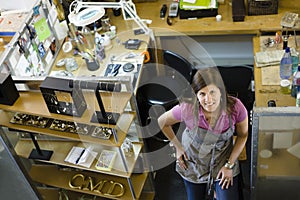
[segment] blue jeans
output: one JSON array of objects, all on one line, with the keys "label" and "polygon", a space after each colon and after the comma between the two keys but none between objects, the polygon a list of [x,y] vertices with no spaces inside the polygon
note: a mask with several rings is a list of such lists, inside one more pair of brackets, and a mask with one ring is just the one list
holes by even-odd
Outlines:
[{"label": "blue jeans", "polygon": [[[217,200],[237,200],[239,199],[238,182],[238,176],[237,176],[233,178],[233,186],[231,186],[227,189],[222,189],[220,185],[219,186],[219,181],[215,182],[214,186],[216,194]],[[187,194],[188,200],[205,200],[206,195],[207,191],[207,184],[205,183],[201,184],[197,184],[184,180],[184,182]]]}]

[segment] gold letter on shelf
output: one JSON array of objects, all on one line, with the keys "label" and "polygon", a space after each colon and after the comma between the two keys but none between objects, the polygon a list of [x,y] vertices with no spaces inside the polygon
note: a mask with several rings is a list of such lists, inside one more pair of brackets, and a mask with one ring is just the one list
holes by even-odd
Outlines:
[{"label": "gold letter on shelf", "polygon": [[[124,186],[120,183],[112,181],[105,180],[101,180],[94,185],[93,178],[89,176],[87,177],[86,177],[82,174],[75,174],[71,179],[69,182],[69,186],[74,189],[85,190],[96,192],[101,194],[105,196],[112,197],[120,197],[124,195],[125,191],[125,190]],[[80,183],[79,181],[75,186],[75,182],[77,179],[81,179]],[[110,185],[106,187],[103,187],[107,185],[107,184]],[[106,191],[105,190],[104,192],[104,188],[108,188],[109,189],[105,189]],[[113,193],[117,191],[119,192],[117,193]],[[119,187],[119,189],[116,188]]]}]

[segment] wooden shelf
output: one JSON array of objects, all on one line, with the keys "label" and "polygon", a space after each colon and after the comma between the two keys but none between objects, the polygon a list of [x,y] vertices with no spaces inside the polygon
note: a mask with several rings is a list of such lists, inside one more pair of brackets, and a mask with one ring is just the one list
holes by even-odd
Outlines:
[{"label": "wooden shelf", "polygon": [[[87,177],[88,176],[93,177],[94,185],[98,182],[102,180],[111,180],[120,183],[124,186],[125,192],[123,196],[119,199],[128,200],[135,198],[132,196],[129,184],[129,180],[127,178],[123,178],[102,174],[91,172],[81,171],[83,172],[73,171],[65,171],[61,170],[56,166],[33,165],[30,171],[30,175],[34,181],[45,184],[51,186],[82,193],[106,197],[108,197],[96,192],[92,192],[88,190],[81,190],[69,187],[69,180],[71,180],[74,175],[78,174],[82,174]],[[141,196],[142,190],[148,175],[148,173],[141,174],[133,174],[130,179],[132,182],[132,187],[137,199]],[[47,173],[47,176],[44,174]]]},{"label": "wooden shelf", "polygon": [[[13,106],[4,105],[0,104],[0,109],[8,111],[24,113],[29,114],[51,118],[64,120],[69,121],[77,121],[81,123],[90,124],[99,124],[97,123],[91,123],[90,120],[95,111],[99,111],[96,98],[93,92],[86,91],[88,92],[84,92],[84,96],[88,107],[81,117],[76,117],[58,114],[50,113],[48,110],[47,106],[41,93],[39,92],[20,92],[20,96],[14,104]],[[122,113],[126,107],[131,97],[131,93],[125,92],[101,92],[101,97],[103,101],[104,106],[107,112],[111,112]]]},{"label": "wooden shelf", "polygon": [[[102,150],[104,150],[103,146],[95,145],[93,147],[94,151],[98,153],[95,160],[92,164],[90,168],[83,167],[79,165],[75,165],[70,163],[64,162],[66,157],[73,146],[88,147],[89,145],[78,142],[68,141],[45,141],[39,140],[38,143],[42,150],[52,150],[53,152],[50,161],[40,160],[42,162],[54,164],[69,167],[71,167],[84,170],[91,171],[98,173],[106,174],[116,176],[127,178],[130,178],[134,169],[134,167],[142,148],[142,144],[138,143],[133,143],[134,149],[134,155],[131,157],[126,157],[126,163],[128,168],[128,172],[126,172],[121,156],[117,148],[113,149],[111,148],[109,149],[117,152],[117,156],[111,171],[102,171],[95,168],[96,163]],[[35,148],[31,140],[19,140],[15,146],[15,150],[18,155],[25,158],[28,158],[33,148]]]},{"label": "wooden shelf", "polygon": [[93,137],[89,135],[83,135],[74,133],[59,131],[52,130],[48,128],[39,128],[31,126],[22,125],[14,124],[10,123],[11,118],[13,117],[14,113],[2,111],[0,111],[0,125],[13,129],[29,132],[36,133],[40,133],[51,136],[70,139],[73,140],[86,142],[95,143],[107,146],[121,146],[121,145],[126,137],[126,134],[129,129],[131,124],[133,121],[135,116],[134,113],[129,112],[125,112],[121,115],[117,125],[116,127],[115,127],[111,125],[107,127],[112,127],[116,128],[117,135],[118,141],[116,142],[112,134],[109,140],[106,140]]},{"label": "wooden shelf", "polygon": [[[38,190],[41,195],[43,198],[43,200],[48,200],[59,199],[59,194],[60,190],[56,188],[43,188],[39,187]],[[88,196],[88,195],[77,192],[71,191],[66,190],[65,193],[68,197],[70,199],[79,199],[84,196],[87,197],[94,197],[92,196]],[[155,193],[153,192],[145,192],[143,191],[139,199],[142,200],[153,200],[155,195]],[[97,200],[107,200],[107,198],[97,197]]]}]

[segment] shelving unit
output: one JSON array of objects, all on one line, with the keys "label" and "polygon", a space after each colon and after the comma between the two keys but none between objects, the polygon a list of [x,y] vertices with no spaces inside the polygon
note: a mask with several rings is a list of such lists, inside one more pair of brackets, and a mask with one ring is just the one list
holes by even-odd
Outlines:
[{"label": "shelving unit", "polygon": [[[124,52],[140,54],[147,49],[148,42],[143,43],[138,50],[129,50],[112,39],[113,48],[105,50],[106,56],[98,70],[90,71],[82,60],[80,56],[75,57],[71,52],[65,54],[61,49],[63,41],[59,27],[60,23],[55,13],[55,7],[44,1],[38,1],[35,10],[31,11],[25,19],[24,24],[11,40],[10,46],[0,55],[0,71],[11,75],[20,95],[13,106],[0,105],[0,137],[5,138],[4,143],[9,143],[9,152],[22,162],[17,165],[22,165],[27,170],[21,171],[29,177],[33,191],[39,191],[38,198],[49,199],[56,199],[63,192],[69,194],[71,199],[77,199],[84,195],[95,196],[99,199],[138,199],[149,200],[154,198],[154,191],[152,187],[150,172],[146,167],[145,160],[142,155],[144,143],[140,138],[141,133],[135,125],[137,114],[134,95],[143,63],[143,56],[134,61],[137,70],[130,73],[120,74],[116,77],[103,77],[106,64],[111,61],[111,56],[124,55]],[[98,82],[114,82],[122,85],[120,92],[113,92],[95,89],[80,89],[84,97],[86,108],[76,116],[66,115],[49,111],[40,86],[47,79],[49,74],[62,70],[55,65],[59,60],[68,57],[74,57],[79,67],[74,73],[74,78],[67,77],[61,78]],[[124,194],[120,196],[106,195],[115,191],[102,192],[83,190],[70,187],[68,183],[69,178],[79,172],[85,176],[90,176],[98,180],[118,181],[124,189]],[[92,146],[97,155],[89,168],[64,161],[73,147],[88,147]],[[111,171],[98,170],[95,166],[100,155],[103,150],[116,151],[116,156]],[[99,93],[106,112],[119,114],[116,123],[99,123],[91,121],[94,114],[102,111],[98,96]],[[74,109],[73,93],[69,93],[62,90],[54,90],[58,101],[66,103],[72,102],[70,108]],[[44,20],[43,24],[50,32],[48,37],[41,39],[39,34],[32,34],[30,27],[36,29],[40,28],[36,24],[40,19]],[[137,36],[131,30],[118,35],[118,39],[122,42],[134,37],[146,41],[150,40],[146,34]],[[18,116],[31,116],[46,119],[47,123],[43,126],[36,125],[35,121],[24,123]],[[35,63],[31,63],[31,55],[37,53],[36,61],[46,65],[42,74],[31,74],[36,68]],[[133,153],[130,157],[124,153],[122,145],[128,139],[132,141]],[[101,128],[110,130],[111,134],[108,140],[92,133]],[[50,152],[48,157],[32,157],[33,152],[37,153],[44,152]],[[65,129],[54,128],[54,121],[69,127]],[[35,48],[44,45],[45,55],[41,56],[39,49]],[[21,61],[29,63],[27,67],[30,72],[25,72]],[[85,132],[76,131],[80,124],[84,126]],[[68,89],[73,90],[68,83]],[[33,11],[38,11],[38,14]]]},{"label": "shelving unit", "polygon": [[[131,108],[132,93],[124,88],[121,92],[100,92],[106,110],[121,113],[116,125],[94,123],[90,121],[95,110],[99,110],[95,102],[94,92],[89,91],[83,92],[86,102],[88,106],[81,117],[76,117],[52,113],[49,112],[42,95],[41,92],[20,92],[20,96],[13,106],[0,105],[0,124],[10,138],[13,134],[19,136],[27,133],[34,134],[37,142],[40,149],[53,152],[49,160],[39,159],[34,159],[28,171],[29,175],[35,182],[62,190],[72,191],[83,194],[115,199],[140,199],[142,194],[143,189],[148,180],[149,170],[145,169],[143,173],[139,172],[135,172],[136,167],[140,165],[140,155],[142,152],[143,142],[138,139],[132,142],[134,153],[130,156],[126,156],[122,149],[122,145],[127,136],[127,132],[131,130],[134,125],[136,115],[135,110]],[[115,131],[108,140],[94,137],[89,133],[84,135],[82,134],[51,129],[50,126],[52,120],[60,120],[84,124],[95,127],[99,126],[114,129]],[[90,168],[65,162],[66,157],[74,146],[79,147],[87,147],[92,146],[94,151],[98,153]],[[50,122],[43,128],[27,125],[11,123],[17,113],[22,113],[47,118]],[[14,150],[18,156],[23,158],[28,159],[33,149],[36,148],[34,142],[27,137],[19,137],[15,143]],[[98,170],[95,166],[98,160],[100,153],[104,150],[109,150],[118,152],[111,171]],[[69,183],[72,177],[77,174],[82,174],[79,176],[91,177],[92,182],[85,181],[89,179],[83,179],[86,189],[80,189],[71,187]],[[116,182],[115,189],[109,191],[110,186],[105,183]],[[115,197],[112,192],[117,192],[122,189],[125,193]],[[154,194],[150,195],[146,195],[148,199],[153,199]],[[107,180],[105,181],[101,187],[101,180]]]},{"label": "shelving unit", "polygon": [[4,73],[9,72],[12,76],[14,80],[43,80],[50,71],[53,63],[54,63],[63,42],[58,35],[59,30],[56,28],[60,26],[60,22],[55,14],[56,10],[52,8],[46,2],[41,0],[36,2],[32,10],[29,11],[26,17],[22,18],[22,25],[10,40],[10,48],[6,48],[0,56],[0,72]]}]

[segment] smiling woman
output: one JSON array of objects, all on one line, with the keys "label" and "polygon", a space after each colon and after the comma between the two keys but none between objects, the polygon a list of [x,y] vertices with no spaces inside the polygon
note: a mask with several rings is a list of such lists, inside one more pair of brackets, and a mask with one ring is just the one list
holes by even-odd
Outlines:
[{"label": "smiling woman", "polygon": [[[239,194],[238,189],[238,181],[239,167],[237,159],[244,147],[247,139],[248,131],[248,119],[247,110],[240,100],[227,94],[222,78],[216,67],[209,67],[197,71],[193,78],[192,87],[195,97],[193,101],[186,102],[182,102],[160,116],[158,120],[159,125],[167,138],[173,143],[176,150],[176,155],[177,161],[176,170],[183,178],[187,193],[188,199],[203,199],[207,196],[213,197],[214,191],[218,198],[225,200],[233,200],[238,199]],[[185,122],[186,128],[182,135],[181,141],[176,137],[174,132],[171,127],[177,122]],[[237,132],[237,137],[236,141],[233,145],[233,133]]]}]

